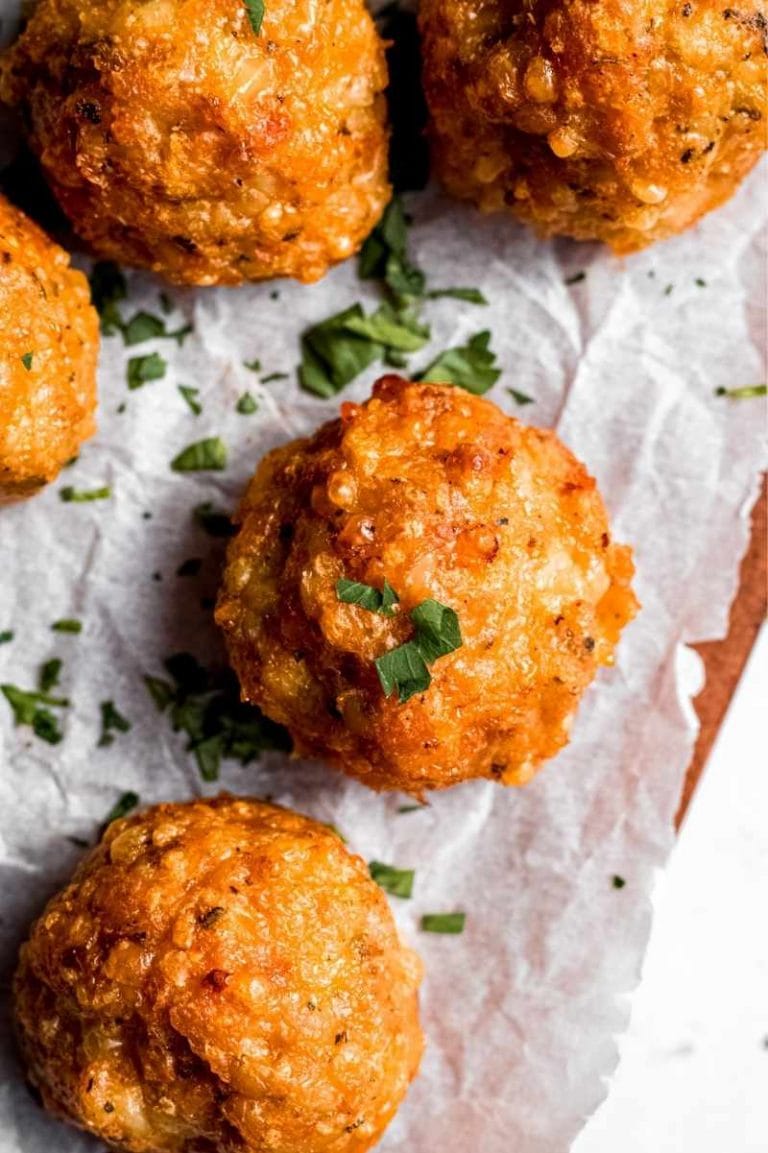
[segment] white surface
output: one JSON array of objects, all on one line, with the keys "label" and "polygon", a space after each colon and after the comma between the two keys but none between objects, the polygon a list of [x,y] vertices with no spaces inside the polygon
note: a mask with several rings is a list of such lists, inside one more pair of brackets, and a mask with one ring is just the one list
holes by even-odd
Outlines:
[{"label": "white surface", "polygon": [[572,1153],[762,1153],[768,1150],[768,942],[768,626],[764,627],[690,809],[666,872],[661,876],[654,896],[655,916],[642,982],[633,998],[631,1026],[621,1043],[621,1061],[606,1100],[573,1146]]}]

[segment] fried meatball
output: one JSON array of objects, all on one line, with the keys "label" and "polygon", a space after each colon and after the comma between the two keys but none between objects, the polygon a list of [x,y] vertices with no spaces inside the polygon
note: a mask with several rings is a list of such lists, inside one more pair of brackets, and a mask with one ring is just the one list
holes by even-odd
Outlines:
[{"label": "fried meatball", "polygon": [[316,281],[334,263],[354,253],[381,214],[387,200],[385,107],[382,92],[387,80],[383,46],[362,0],[267,0],[261,32],[254,32],[244,0],[101,0],[87,5],[78,0],[40,0],[23,35],[5,60],[0,93],[22,109],[32,145],[54,191],[78,232],[99,256],[151,269],[180,284],[229,284],[280,276]]},{"label": "fried meatball", "polygon": [[[262,462],[240,506],[216,613],[245,697],[290,730],[297,754],[320,757],[377,789],[399,789],[415,794],[478,776],[521,785],[564,744],[580,696],[600,665],[610,663],[621,628],[635,614],[630,551],[611,542],[605,510],[592,478],[553,433],[525,427],[491,403],[450,385],[416,384],[389,375],[378,382],[367,404],[342,404],[341,418],[323,426],[314,436],[274,450]],[[432,684],[404,701],[399,691],[386,696],[376,658],[415,639],[413,610],[429,600],[457,613],[462,645],[431,663]],[[385,613],[340,600],[336,582],[345,578],[384,591],[386,581],[400,601]]]},{"label": "fried meatball", "polygon": [[68,254],[50,239],[32,222],[0,195],[0,504],[30,495],[56,476],[63,465],[78,453],[81,443],[95,432],[96,371],[99,343],[99,319],[92,305],[85,275],[70,267]]},{"label": "fried meatball", "polygon": [[763,6],[751,0],[732,8],[714,0],[640,0],[422,0],[420,12],[426,92],[431,111],[434,161],[447,190],[489,212],[508,209],[542,234],[606,241],[618,254],[633,251],[683,230],[729,198],[766,146],[766,51],[768,24]]},{"label": "fried meatball", "polygon": [[16,1022],[30,1078],[51,1111],[102,1138],[111,1148],[147,1153],[361,1153],[375,1143],[395,1113],[418,1066],[423,1045],[416,998],[421,972],[419,959],[399,942],[387,901],[365,867],[330,829],[295,813],[256,801],[222,797],[188,804],[163,804],[109,826],[100,844],[83,860],[71,883],[51,900],[22,949],[14,986]]}]

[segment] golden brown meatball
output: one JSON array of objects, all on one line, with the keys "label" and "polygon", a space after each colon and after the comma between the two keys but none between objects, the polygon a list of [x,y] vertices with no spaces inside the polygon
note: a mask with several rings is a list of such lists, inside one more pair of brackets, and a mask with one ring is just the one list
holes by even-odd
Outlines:
[{"label": "golden brown meatball", "polygon": [[524,0],[421,0],[425,87],[431,111],[435,163],[447,190],[489,212],[508,209],[544,234],[605,241],[617,252],[629,252],[679,232],[730,197],[766,145],[766,49],[768,29],[764,6],[752,0],[731,7],[716,0]]},{"label": "golden brown meatball", "polygon": [[286,275],[310,282],[322,276],[329,266],[355,252],[380,215],[387,200],[385,111],[382,91],[387,81],[383,48],[362,0],[267,0],[261,32],[255,33],[243,0],[105,0],[87,5],[78,0],[40,0],[21,38],[6,59],[0,93],[23,110],[32,145],[59,200],[78,231],[100,256],[149,268],[181,284],[229,284]]},{"label": "golden brown meatball", "polygon": [[416,1006],[421,963],[398,939],[387,901],[365,867],[328,828],[295,813],[255,801],[222,797],[215,800],[161,805],[110,825],[99,845],[83,861],[70,884],[52,899],[23,947],[15,982],[15,1010],[22,1049],[32,1082],[51,1111],[101,1137],[110,1147],[145,1153],[361,1153],[375,1143],[397,1109],[418,1066],[423,1045]]},{"label": "golden brown meatball", "polygon": [[[579,698],[601,664],[610,664],[619,632],[636,610],[629,549],[611,542],[605,510],[592,478],[552,433],[523,426],[490,403],[453,386],[416,384],[391,376],[380,380],[366,405],[342,404],[341,418],[323,426],[311,439],[295,441],[270,453],[261,464],[238,511],[239,533],[232,541],[217,613],[244,696],[290,729],[297,753],[321,757],[377,789],[401,789],[416,794],[478,776],[521,785],[564,744]],[[408,685],[386,697],[376,658],[419,637],[412,610],[429,600],[456,612],[463,645],[431,663],[431,685],[407,699]],[[336,582],[347,578],[383,592],[386,580],[400,600],[387,614],[340,601]]]},{"label": "golden brown meatball", "polygon": [[55,477],[63,465],[78,453],[81,443],[95,432],[96,371],[99,343],[98,317],[92,306],[86,276],[70,267],[68,254],[4,198],[0,196],[0,504],[27,496]]}]

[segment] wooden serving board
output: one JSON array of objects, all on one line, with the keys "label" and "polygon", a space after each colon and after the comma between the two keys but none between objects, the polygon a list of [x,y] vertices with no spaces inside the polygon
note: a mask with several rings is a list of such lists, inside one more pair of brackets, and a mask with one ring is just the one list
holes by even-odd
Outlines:
[{"label": "wooden serving board", "polygon": [[768,608],[768,554],[767,537],[768,515],[768,485],[764,480],[762,494],[753,511],[751,541],[741,567],[739,590],[731,608],[728,634],[723,640],[695,645],[704,662],[707,677],[704,687],[694,703],[701,727],[693,758],[687,772],[676,821],[679,828],[740,678]]}]

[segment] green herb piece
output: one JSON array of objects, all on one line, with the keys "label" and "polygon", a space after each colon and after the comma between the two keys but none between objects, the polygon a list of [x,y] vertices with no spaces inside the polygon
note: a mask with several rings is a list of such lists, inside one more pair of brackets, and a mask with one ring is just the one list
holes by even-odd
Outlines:
[{"label": "green herb piece", "polygon": [[108,813],[105,819],[105,825],[109,825],[113,821],[123,818],[135,808],[139,803],[140,799],[139,795],[132,791],[127,791],[121,795],[119,799]]},{"label": "green herb piece", "polygon": [[696,286],[703,288],[707,286],[706,280],[700,277],[696,277],[694,282]]},{"label": "green herb piece", "polygon": [[440,299],[445,298],[454,299],[482,306],[488,306],[488,301],[481,291],[475,288],[467,287],[451,287],[449,288],[433,290],[426,293],[426,299]]},{"label": "green herb piece", "polygon": [[171,314],[174,310],[174,303],[168,294],[163,290],[159,295],[159,303],[162,311],[166,316]]},{"label": "green herb piece", "polygon": [[156,352],[142,356],[133,357],[128,361],[127,370],[127,382],[130,390],[135,390],[152,381],[165,377],[167,365],[165,360]]},{"label": "green herb piece", "polygon": [[344,835],[334,824],[327,822],[322,822],[323,826],[329,830],[334,835],[341,840],[345,844],[349,843]]},{"label": "green herb piece", "polygon": [[194,415],[200,415],[202,411],[202,406],[197,398],[199,394],[199,389],[190,386],[178,385],[178,391]]},{"label": "green herb piece", "polygon": [[184,732],[187,738],[187,748],[194,756],[203,779],[210,781],[218,779],[221,760],[234,759],[244,765],[257,758],[266,749],[290,749],[290,740],[286,731],[266,718],[254,707],[241,703],[238,681],[230,670],[206,669],[189,653],[179,653],[167,659],[164,664],[171,680],[155,677],[144,677],[145,684],[160,712],[167,713],[174,732]]},{"label": "green herb piece", "polygon": [[107,486],[91,490],[77,490],[71,486],[66,486],[60,490],[59,496],[61,500],[66,503],[83,503],[100,500],[111,498],[112,492],[111,487]]},{"label": "green herb piece", "polygon": [[254,413],[258,410],[258,404],[250,392],[245,392],[238,400],[236,406],[236,411],[242,415],[250,415]]},{"label": "green herb piece", "polygon": [[54,622],[51,626],[52,630],[60,633],[79,634],[82,630],[82,624],[79,620],[71,618],[64,618]]},{"label": "green herb piece", "polygon": [[228,456],[226,446],[220,437],[211,437],[191,444],[179,453],[172,461],[170,466],[173,471],[180,472],[205,471],[221,471],[226,468]]},{"label": "green herb piece", "polygon": [[243,366],[249,370],[255,373],[260,372],[262,368],[261,360],[255,359],[251,361],[244,361]]},{"label": "green herb piece", "polygon": [[389,894],[405,899],[411,899],[415,874],[415,870],[403,870],[373,860],[369,864],[370,877]]},{"label": "green herb piece", "polygon": [[399,597],[385,578],[382,590],[362,583],[343,578],[337,580],[336,589],[338,600],[344,603],[353,604],[385,616],[392,616],[394,612],[394,605],[399,602]]},{"label": "green herb piece", "polygon": [[423,272],[411,262],[408,256],[408,225],[401,199],[396,196],[391,200],[379,222],[365,242],[360,254],[358,272],[361,279],[382,279],[398,305],[406,304],[425,295],[425,278]]},{"label": "green herb piece", "polygon": [[768,387],[764,383],[759,385],[744,386],[727,389],[729,388],[720,387],[714,390],[715,395],[721,397],[726,397],[730,399],[742,399],[764,397],[768,394]]},{"label": "green herb piece", "polygon": [[375,660],[375,665],[382,688],[387,698],[397,691],[399,702],[404,704],[413,696],[425,691],[431,683],[431,675],[417,645],[410,641],[382,655]]},{"label": "green herb piece", "polygon": [[58,744],[63,738],[56,716],[50,711],[50,707],[68,707],[69,701],[65,698],[56,698],[40,691],[27,691],[10,684],[1,684],[0,689],[11,707],[16,725],[30,725],[37,737],[52,745]]},{"label": "green herb piece", "polygon": [[133,346],[164,335],[166,328],[164,320],[144,311],[139,311],[123,326],[123,336],[126,346]]},{"label": "green herb piece", "polygon": [[501,370],[495,367],[496,355],[489,347],[491,335],[487,330],[473,335],[466,345],[446,350],[430,363],[417,379],[427,382],[436,382],[449,383],[459,386],[476,395],[481,395],[488,391],[501,375]]},{"label": "green herb piece", "polygon": [[127,286],[125,277],[117,265],[111,262],[98,262],[94,266],[89,279],[93,304],[100,316],[101,330],[104,335],[111,335],[122,329],[122,321],[117,303],[127,297]]},{"label": "green herb piece", "polygon": [[307,391],[324,398],[329,398],[335,395],[370,365],[381,358],[384,352],[384,346],[348,330],[347,325],[349,321],[365,319],[362,307],[357,304],[306,330],[301,337],[302,359],[299,374],[301,385]]},{"label": "green herb piece", "polygon": [[14,638],[15,633],[11,630],[4,630],[0,632],[0,644],[10,643]]},{"label": "green herb piece", "polygon": [[400,369],[406,368],[408,363],[407,358],[404,354],[391,349],[387,349],[384,356],[384,363],[389,367]]},{"label": "green herb piece", "polygon": [[614,875],[612,878],[612,882],[613,888],[618,889],[622,889],[627,884],[624,878],[618,875]]},{"label": "green herb piece", "polygon": [[430,337],[430,329],[420,323],[413,314],[407,311],[396,312],[390,305],[384,304],[374,313],[367,317],[363,315],[349,318],[345,324],[346,331],[366,338],[373,343],[383,345],[389,351],[406,353],[416,351],[425,345]]},{"label": "green herb piece", "polygon": [[445,934],[461,934],[465,928],[466,914],[462,912],[425,915],[421,919],[421,929],[426,932]]},{"label": "green herb piece", "polygon": [[279,380],[288,379],[289,375],[288,373],[280,372],[274,372],[261,377],[261,383],[264,384],[270,383]]},{"label": "green herb piece", "polygon": [[508,387],[507,390],[508,394],[512,397],[518,406],[524,406],[528,404],[534,403],[534,399],[521,391]]},{"label": "green herb piece", "polygon": [[22,355],[21,360],[23,365],[27,371],[31,371],[33,363],[33,352],[29,352]]},{"label": "green herb piece", "polygon": [[112,700],[107,700],[100,703],[101,725],[101,733],[96,747],[107,747],[113,744],[115,732],[129,732],[132,723],[120,713]]},{"label": "green herb piece", "polygon": [[62,661],[58,658],[52,658],[43,664],[40,670],[38,685],[39,691],[44,694],[48,694],[52,688],[58,685],[62,666]]},{"label": "green herb piece", "polygon": [[416,628],[415,641],[424,660],[429,664],[461,647],[463,643],[457,614],[454,610],[432,599],[427,599],[411,610],[410,616]]},{"label": "green herb piece", "polygon": [[566,278],[564,282],[567,285],[573,285],[582,282],[587,279],[587,272],[582,270]]},{"label": "green herb piece", "polygon": [[230,517],[225,511],[215,508],[211,502],[205,502],[193,508],[193,517],[202,529],[210,536],[214,538],[227,538],[235,535],[237,530]]},{"label": "green herb piece", "polygon": [[423,804],[411,804],[409,805],[403,805],[398,807],[396,811],[399,814],[405,814],[423,810],[427,806]]},{"label": "green herb piece", "polygon": [[199,573],[203,563],[201,558],[192,557],[186,560],[176,569],[176,576],[183,577],[195,576]]},{"label": "green herb piece", "polygon": [[265,12],[265,7],[264,0],[244,0],[250,24],[255,35],[258,36],[260,33]]},{"label": "green herb piece", "polygon": [[664,290],[664,295],[669,297],[672,293],[674,288],[674,283],[668,283]]}]

